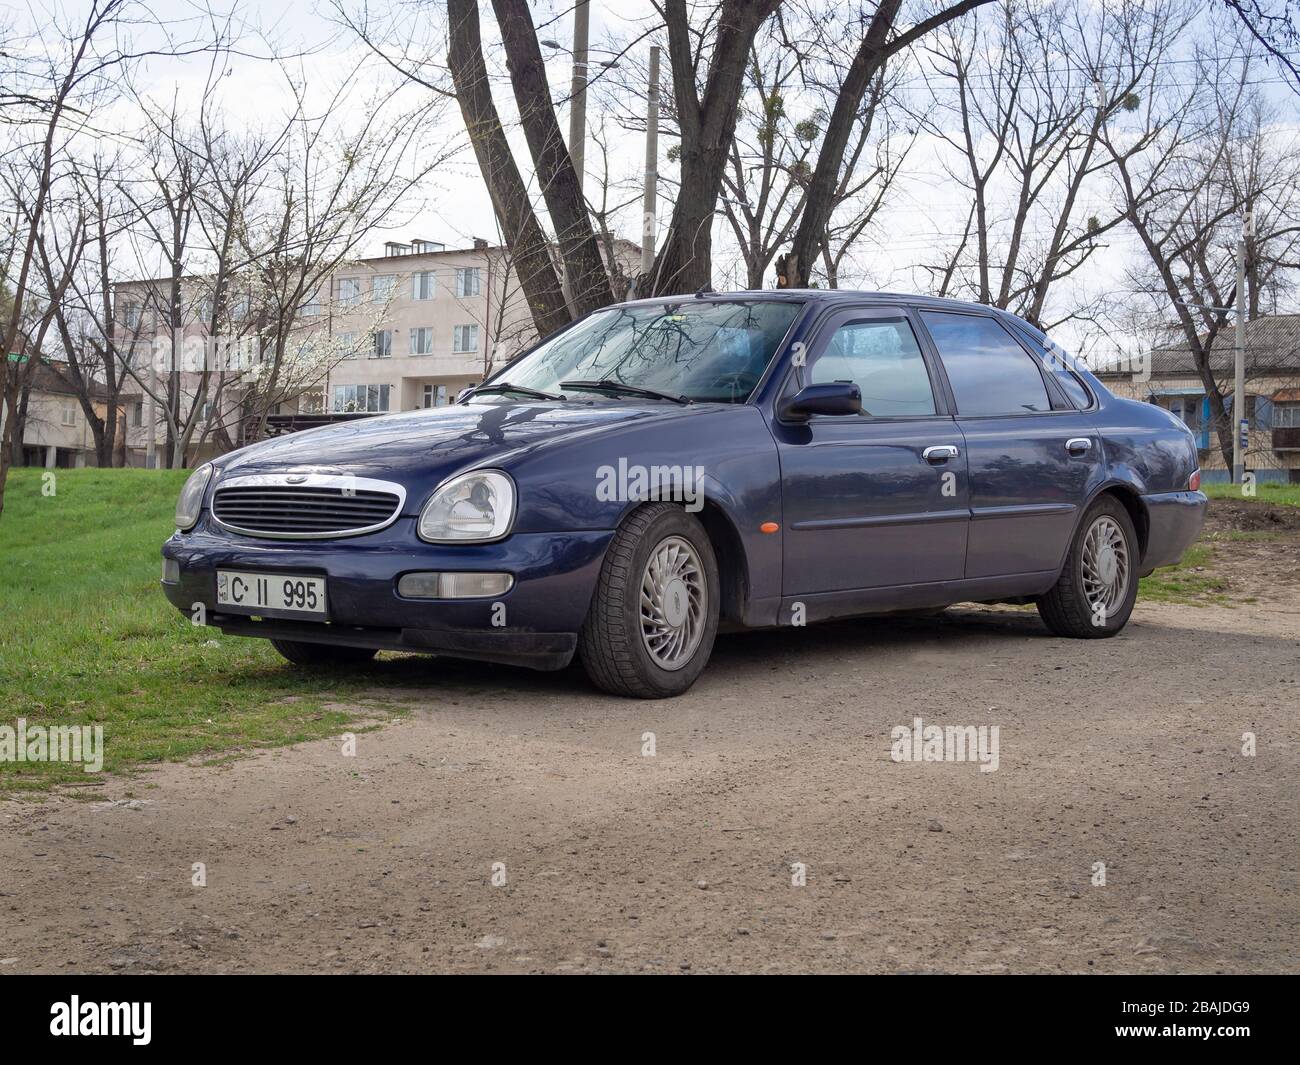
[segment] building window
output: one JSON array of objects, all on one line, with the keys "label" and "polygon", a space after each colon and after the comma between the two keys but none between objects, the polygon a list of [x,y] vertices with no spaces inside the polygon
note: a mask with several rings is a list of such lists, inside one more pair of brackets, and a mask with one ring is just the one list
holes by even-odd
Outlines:
[{"label": "building window", "polygon": [[350,413],[360,412],[371,413],[386,412],[389,408],[390,385],[386,384],[364,384],[360,385],[345,385],[335,386],[333,390],[333,412]]},{"label": "building window", "polygon": [[130,301],[126,303],[125,307],[124,318],[125,325],[129,328],[135,329],[140,323],[141,309],[139,302]]},{"label": "building window", "polygon": [[344,306],[354,306],[360,301],[360,279],[347,278],[339,280],[339,303]]},{"label": "building window", "polygon": [[448,404],[447,386],[428,383],[422,386],[422,393],[421,406],[425,408],[439,407]]},{"label": "building window", "polygon": [[373,348],[371,354],[371,358],[390,358],[392,353],[392,330],[378,330],[373,335]]},{"label": "building window", "polygon": [[372,301],[378,303],[386,303],[392,296],[396,283],[396,275],[378,275],[373,278],[372,285]]},{"label": "building window", "polygon": [[478,351],[478,324],[471,325],[456,325],[453,330],[453,351],[457,353],[469,353]]},{"label": "building window", "polygon": [[62,407],[61,414],[61,422],[64,427],[75,426],[76,422],[76,405],[71,402],[65,402]]},{"label": "building window", "polygon": [[1273,406],[1273,413],[1272,424],[1274,428],[1300,428],[1300,402],[1276,402]]},{"label": "building window", "polygon": [[143,426],[144,404],[142,401],[133,404],[131,408],[130,421],[131,428],[139,428]]},{"label": "building window", "polygon": [[435,292],[435,275],[433,271],[422,271],[414,274],[412,280],[412,299],[417,300],[426,300],[434,298]]},{"label": "building window", "polygon": [[321,313],[321,306],[318,292],[313,292],[307,296],[303,304],[300,312],[303,317],[318,317]]},{"label": "building window", "polygon": [[480,270],[476,268],[457,268],[456,273],[456,297],[471,297],[480,295]]},{"label": "building window", "polygon": [[336,338],[341,358],[346,359],[356,358],[357,354],[356,337],[356,332],[345,332],[337,334]]},{"label": "building window", "polygon": [[410,329],[410,355],[428,355],[433,353],[433,329],[429,326]]}]

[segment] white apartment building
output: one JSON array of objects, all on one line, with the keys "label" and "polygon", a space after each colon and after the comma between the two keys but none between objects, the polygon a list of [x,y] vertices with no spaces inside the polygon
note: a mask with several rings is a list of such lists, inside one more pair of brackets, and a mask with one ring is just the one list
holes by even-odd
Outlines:
[{"label": "white apartment building", "polygon": [[[531,317],[503,249],[478,240],[468,249],[451,249],[418,238],[407,244],[390,241],[381,257],[363,259],[335,273],[328,300],[319,303],[319,314],[328,316],[328,331],[349,354],[333,365],[324,383],[318,408],[333,413],[377,413],[446,405],[467,385],[482,380],[495,365],[510,358],[535,338]],[[307,406],[316,406],[315,397],[303,396]]]},{"label": "white apartment building", "polygon": [[[385,413],[446,405],[465,387],[480,380],[536,340],[532,319],[505,248],[476,239],[470,247],[454,248],[416,237],[408,242],[388,241],[382,255],[353,261],[338,269],[324,290],[302,310],[300,329],[305,342],[318,343],[327,336],[330,356],[318,382],[274,410],[266,428],[271,434],[329,421],[336,416]],[[191,464],[252,439],[241,419],[241,389],[227,383],[211,419],[223,427],[189,450]],[[130,464],[144,466],[148,442],[150,404],[140,389],[127,385],[122,402],[128,412],[127,451]],[[145,298],[165,281],[140,281],[117,284],[115,314],[124,329],[135,330],[156,300]],[[205,336],[203,278],[194,278],[184,301],[195,308],[195,323],[185,328],[186,336]],[[633,269],[639,258],[639,247],[618,239],[614,253]],[[165,447],[166,427],[159,416],[153,430],[160,455]],[[197,374],[181,374],[182,394],[194,395]],[[147,337],[158,331],[154,323],[146,320],[140,334]]]}]

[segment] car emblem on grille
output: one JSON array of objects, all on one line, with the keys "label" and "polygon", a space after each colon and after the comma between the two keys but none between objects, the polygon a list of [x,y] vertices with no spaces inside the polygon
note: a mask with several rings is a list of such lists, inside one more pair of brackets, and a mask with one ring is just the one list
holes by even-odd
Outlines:
[{"label": "car emblem on grille", "polygon": [[287,476],[285,479],[287,484],[300,484],[306,482],[309,476],[305,474],[295,474]]}]

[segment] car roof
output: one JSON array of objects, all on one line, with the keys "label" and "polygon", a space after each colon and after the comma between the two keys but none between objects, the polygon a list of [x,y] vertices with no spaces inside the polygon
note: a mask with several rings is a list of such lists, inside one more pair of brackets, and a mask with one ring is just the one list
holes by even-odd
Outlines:
[{"label": "car roof", "polygon": [[619,306],[649,306],[671,301],[698,299],[702,301],[724,301],[740,299],[769,302],[814,302],[826,304],[867,302],[883,304],[904,304],[938,309],[976,311],[1022,322],[1024,321],[1004,310],[975,302],[917,294],[843,289],[810,289],[777,289],[743,290],[725,292],[703,291],[693,296],[688,294],[666,295],[629,301]]}]

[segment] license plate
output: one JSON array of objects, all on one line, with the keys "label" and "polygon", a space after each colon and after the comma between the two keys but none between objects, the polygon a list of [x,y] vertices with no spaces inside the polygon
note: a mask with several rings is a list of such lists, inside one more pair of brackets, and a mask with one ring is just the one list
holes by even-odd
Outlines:
[{"label": "license plate", "polygon": [[324,578],[312,576],[241,571],[217,570],[217,605],[232,611],[257,615],[324,618],[326,614],[326,583]]}]

